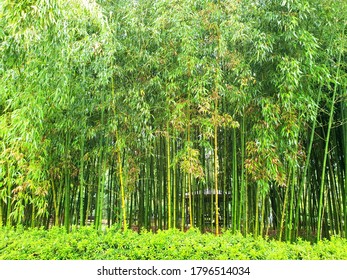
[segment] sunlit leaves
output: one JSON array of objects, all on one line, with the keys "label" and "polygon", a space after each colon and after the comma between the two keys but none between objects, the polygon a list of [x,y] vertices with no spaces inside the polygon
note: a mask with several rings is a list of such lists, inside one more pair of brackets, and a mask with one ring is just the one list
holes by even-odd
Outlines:
[{"label": "sunlit leaves", "polygon": [[181,170],[185,173],[191,175],[196,178],[203,178],[204,174],[203,168],[200,162],[199,157],[199,151],[190,147],[189,142],[184,149],[177,156],[178,161],[179,159]]},{"label": "sunlit leaves", "polygon": [[[331,116],[333,133],[329,153],[331,165],[325,168],[330,171],[331,196],[340,196],[342,189],[338,187],[345,179],[340,165],[334,162],[344,162],[340,127],[344,124],[346,35],[345,22],[346,4],[341,0],[333,2],[313,0],[215,1],[166,0],[154,1],[46,1],[2,1],[0,7],[0,111],[0,181],[3,213],[13,222],[29,223],[22,213],[29,213],[47,223],[46,214],[53,211],[58,224],[67,211],[76,220],[97,210],[100,217],[104,214],[101,205],[107,203],[109,224],[119,220],[120,208],[135,215],[130,217],[148,227],[153,216],[159,218],[153,222],[166,227],[166,211],[172,206],[184,223],[186,191],[200,190],[215,184],[216,192],[222,191],[225,215],[232,216],[233,223],[226,225],[246,229],[257,228],[256,223],[267,223],[266,219],[252,219],[258,212],[259,198],[254,191],[261,188],[263,213],[274,211],[279,216],[295,207],[295,219],[301,219],[304,205],[315,209],[314,198],[319,194],[316,188],[307,186],[320,180],[322,152],[326,132],[329,108],[335,109]],[[307,201],[295,204],[294,195]],[[292,206],[285,205],[287,196],[291,195]],[[120,189],[126,192],[120,207]],[[308,151],[314,147],[318,150],[312,157]],[[198,203],[193,195],[188,203]],[[64,202],[70,209],[62,210]],[[197,216],[202,217],[207,213],[198,212]],[[191,208],[200,209],[200,203]],[[334,92],[337,100],[331,100]],[[76,204],[80,207],[77,215]]]}]

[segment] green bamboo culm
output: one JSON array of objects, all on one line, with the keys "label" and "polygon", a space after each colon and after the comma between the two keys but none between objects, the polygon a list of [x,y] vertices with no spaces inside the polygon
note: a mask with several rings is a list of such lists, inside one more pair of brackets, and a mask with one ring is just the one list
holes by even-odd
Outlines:
[{"label": "green bamboo culm", "polygon": [[[324,204],[323,198],[325,195],[325,187],[326,183],[325,179],[326,175],[326,168],[327,160],[329,153],[329,143],[331,131],[334,115],[335,103],[340,81],[340,77],[341,59],[342,55],[340,50],[338,54],[337,64],[336,62],[337,68],[336,73],[333,82],[334,83],[333,94],[331,100],[330,110],[329,115],[329,120],[327,129],[327,133],[326,137],[325,142],[324,156],[322,166],[322,173],[321,177],[319,202],[318,211],[318,215],[317,236],[317,240],[320,240],[322,236],[322,228]],[[344,27],[342,34],[344,34]]]}]

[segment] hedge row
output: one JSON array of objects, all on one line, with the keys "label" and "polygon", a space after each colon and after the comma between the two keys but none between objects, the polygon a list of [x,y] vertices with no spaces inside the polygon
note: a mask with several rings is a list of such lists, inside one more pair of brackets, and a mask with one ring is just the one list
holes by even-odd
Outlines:
[{"label": "hedge row", "polygon": [[202,234],[198,231],[193,229],[186,232],[175,230],[158,231],[156,234],[144,231],[139,233],[130,230],[123,232],[115,228],[107,229],[101,232],[96,230],[91,227],[73,228],[70,233],[66,233],[64,229],[59,227],[54,227],[49,230],[40,229],[6,228],[0,228],[0,259],[17,260],[111,260],[180,260],[188,259],[193,260],[224,260],[228,259],[239,260],[296,260],[300,259],[313,260],[323,259],[336,260],[347,260],[347,239],[336,237],[313,244],[307,241],[299,240],[295,243],[289,243],[249,236],[245,237],[240,234],[233,234],[227,231],[219,236],[211,234]]}]

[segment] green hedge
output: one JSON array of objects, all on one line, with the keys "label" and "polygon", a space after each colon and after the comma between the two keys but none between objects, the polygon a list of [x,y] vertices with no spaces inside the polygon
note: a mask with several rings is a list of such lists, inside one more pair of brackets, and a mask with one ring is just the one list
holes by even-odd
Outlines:
[{"label": "green hedge", "polygon": [[338,260],[347,260],[347,239],[335,237],[330,240],[324,240],[314,244],[299,239],[296,243],[288,243],[249,236],[245,237],[240,234],[233,234],[227,231],[217,237],[212,234],[202,234],[198,231],[192,229],[186,232],[175,230],[160,231],[155,234],[143,231],[139,234],[132,231],[123,232],[115,228],[108,229],[102,232],[96,230],[91,227],[74,228],[68,235],[63,228],[55,227],[49,230],[39,229],[7,228],[0,228],[0,259],[15,260],[26,260],[30,259],[47,260],[109,260],[113,259],[122,260],[182,260],[186,259],[195,260],[223,260],[227,259],[240,260],[296,260],[300,259],[313,260],[323,259]]}]

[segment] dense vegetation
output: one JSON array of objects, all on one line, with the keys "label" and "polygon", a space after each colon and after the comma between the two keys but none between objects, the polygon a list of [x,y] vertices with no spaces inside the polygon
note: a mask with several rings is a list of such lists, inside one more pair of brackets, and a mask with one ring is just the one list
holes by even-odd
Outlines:
[{"label": "dense vegetation", "polygon": [[[274,235],[281,240],[295,241],[298,236],[322,238],[337,235],[347,237],[347,131],[346,112],[347,64],[347,2],[343,0],[330,1],[324,0],[178,0],[98,1],[28,0],[20,1],[0,0],[0,226],[46,227],[64,225],[69,232],[72,225],[84,226],[91,215],[98,230],[103,224],[150,229],[162,229],[196,227],[203,231],[220,232],[222,228],[255,236]],[[243,251],[246,259],[250,252]]]},{"label": "dense vegetation", "polygon": [[69,234],[61,227],[54,227],[48,230],[33,228],[26,230],[22,228],[13,229],[4,227],[0,231],[0,259],[15,260],[101,260],[226,260],[347,260],[347,240],[343,238],[332,237],[330,241],[325,239],[313,244],[307,241],[299,240],[293,243],[264,239],[260,237],[245,236],[227,231],[217,236],[210,233],[202,234],[196,229],[191,229],[185,232],[174,229],[159,231],[155,234],[145,231],[139,234],[131,230],[123,231],[112,227],[101,233],[96,231],[91,227],[72,228]]}]

